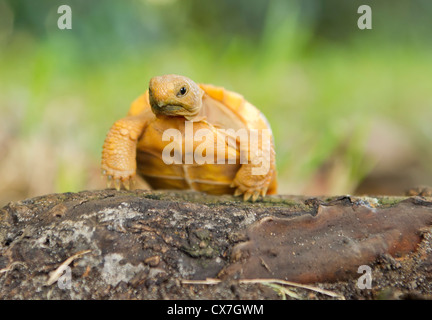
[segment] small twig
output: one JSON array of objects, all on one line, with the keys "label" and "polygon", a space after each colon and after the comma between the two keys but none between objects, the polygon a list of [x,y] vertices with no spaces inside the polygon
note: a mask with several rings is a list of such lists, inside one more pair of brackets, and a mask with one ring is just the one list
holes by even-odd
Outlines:
[{"label": "small twig", "polygon": [[[255,284],[259,283],[264,284],[279,284],[284,285],[301,288],[313,291],[343,300],[345,300],[345,297],[343,295],[327,290],[316,287],[297,283],[280,279],[244,279],[239,281],[239,283],[244,284]],[[208,278],[205,280],[182,280],[181,282],[184,284],[203,284],[208,285],[217,284],[223,281],[219,279]]]},{"label": "small twig", "polygon": [[275,290],[276,291],[282,296],[282,300],[286,300],[286,295],[290,296],[292,298],[300,300],[303,298],[299,296],[299,295],[283,286],[278,284],[270,283],[264,283],[264,285],[268,286]]},{"label": "small twig", "polygon": [[180,281],[184,284],[201,284],[208,285],[217,284],[223,281],[219,280],[221,279],[208,278],[204,280],[190,280],[184,279]]},{"label": "small twig", "polygon": [[0,269],[0,273],[7,273],[7,272],[12,270],[16,265],[22,265],[26,266],[26,264],[24,262],[20,261],[16,261],[14,262],[13,262],[8,266],[6,268]]},{"label": "small twig", "polygon": [[293,282],[280,279],[246,279],[244,280],[240,280],[241,283],[274,283],[291,286],[306,289],[320,293],[333,297],[345,300],[345,298],[343,295],[327,290],[312,286],[308,285],[305,285]]},{"label": "small twig", "polygon": [[272,273],[272,271],[268,265],[262,257],[259,257],[263,266],[271,273]]},{"label": "small twig", "polygon": [[68,265],[74,260],[80,256],[88,253],[92,251],[90,250],[85,250],[77,253],[70,257],[66,260],[52,273],[50,277],[46,283],[47,286],[49,286],[56,282],[60,277],[63,273]]}]

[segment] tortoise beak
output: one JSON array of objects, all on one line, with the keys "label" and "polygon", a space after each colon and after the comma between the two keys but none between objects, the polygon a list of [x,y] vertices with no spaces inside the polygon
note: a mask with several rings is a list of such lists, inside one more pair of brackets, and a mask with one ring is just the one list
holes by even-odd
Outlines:
[{"label": "tortoise beak", "polygon": [[153,106],[152,104],[152,109],[158,113],[158,114],[171,115],[178,115],[178,113],[186,109],[183,108],[183,107],[175,105],[157,105]]},{"label": "tortoise beak", "polygon": [[178,116],[180,116],[186,113],[187,113],[187,111],[184,107],[177,105],[165,105],[162,103],[158,103],[155,101],[152,102],[150,97],[150,102],[152,110],[155,115]]}]

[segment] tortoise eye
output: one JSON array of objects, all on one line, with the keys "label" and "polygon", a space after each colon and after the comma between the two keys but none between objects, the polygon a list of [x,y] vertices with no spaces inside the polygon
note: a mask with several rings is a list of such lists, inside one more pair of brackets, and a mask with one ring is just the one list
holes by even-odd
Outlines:
[{"label": "tortoise eye", "polygon": [[187,90],[187,88],[183,86],[183,88],[182,86],[177,94],[177,96],[182,96],[186,94]]}]

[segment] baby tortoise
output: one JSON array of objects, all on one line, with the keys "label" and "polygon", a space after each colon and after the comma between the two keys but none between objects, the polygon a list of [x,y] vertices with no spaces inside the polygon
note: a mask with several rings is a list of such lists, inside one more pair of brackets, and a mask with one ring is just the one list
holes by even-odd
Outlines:
[{"label": "baby tortoise", "polygon": [[[242,195],[245,201],[250,198],[254,201],[261,195],[277,193],[277,184],[274,145],[270,127],[264,115],[255,107],[238,94],[216,86],[204,84],[197,84],[187,77],[176,75],[165,75],[152,78],[147,91],[133,102],[126,117],[115,122],[107,134],[102,150],[102,174],[108,178],[108,187],[113,181],[116,188],[120,189],[122,184],[127,190],[137,171],[153,189],[191,189],[212,194],[227,194]],[[242,130],[252,142],[252,132],[256,131],[254,143],[246,144],[238,134]],[[192,162],[184,161],[198,154],[215,161],[200,162],[194,158]],[[267,144],[263,131],[268,133]],[[178,136],[166,134],[178,132]],[[266,166],[269,170],[257,170]],[[167,157],[172,160],[167,164]]]}]

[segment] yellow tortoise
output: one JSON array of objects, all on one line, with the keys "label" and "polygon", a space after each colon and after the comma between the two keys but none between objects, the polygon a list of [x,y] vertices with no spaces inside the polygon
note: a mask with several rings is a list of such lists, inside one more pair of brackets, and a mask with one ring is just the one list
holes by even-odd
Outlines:
[{"label": "yellow tortoise", "polygon": [[152,78],[147,91],[133,102],[126,117],[115,122],[107,134],[102,153],[102,174],[108,178],[108,185],[114,184],[117,190],[123,185],[127,190],[137,171],[153,189],[191,189],[212,194],[226,194],[243,195],[244,201],[250,198],[254,201],[261,195],[277,193],[277,184],[274,145],[269,124],[263,114],[239,94],[211,85],[197,84],[187,77],[176,75],[165,75]]}]

